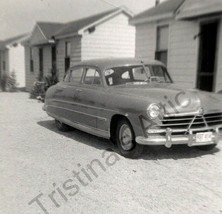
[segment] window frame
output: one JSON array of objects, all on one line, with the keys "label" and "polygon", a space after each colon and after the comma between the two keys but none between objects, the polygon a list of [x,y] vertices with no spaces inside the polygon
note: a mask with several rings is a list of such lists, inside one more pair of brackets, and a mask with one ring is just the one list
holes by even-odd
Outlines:
[{"label": "window frame", "polygon": [[29,49],[30,53],[29,57],[30,55],[30,72],[32,72],[33,74],[34,70],[34,66],[33,53],[33,47],[30,47]]},{"label": "window frame", "polygon": [[[65,44],[65,58],[70,58],[71,57],[71,42],[70,41],[66,41]],[[68,53],[68,43],[70,45],[69,49],[70,48],[69,52],[70,51],[69,55]]]},{"label": "window frame", "polygon": [[[85,71],[85,67],[83,66],[75,66],[77,67],[73,67],[68,70],[66,76],[65,74],[64,81],[67,74],[68,76],[69,74],[68,81],[67,82],[63,81],[66,83],[73,85],[82,85],[82,82]],[[71,77],[73,70],[79,70],[81,67],[83,69],[80,81],[79,83],[75,82],[73,82],[71,81]]]},{"label": "window frame", "polygon": [[[85,66],[84,74],[82,80],[82,85],[92,87],[102,87],[104,86],[103,81],[102,75],[100,69],[98,67],[94,66]],[[100,85],[96,84],[85,84],[84,81],[86,77],[87,71],[89,69],[95,69],[95,71],[97,71],[99,75],[101,84]],[[95,78],[95,75],[94,76]]]},{"label": "window frame", "polygon": [[[167,66],[168,62],[168,55],[169,39],[169,32],[170,28],[169,24],[164,24],[166,25],[161,25],[157,26],[156,33],[156,44],[155,59],[160,61],[161,57],[161,54],[166,54],[166,62],[162,62]],[[159,47],[160,37],[161,37],[160,34],[160,30],[164,28],[168,28],[167,46],[167,48],[166,49],[162,49]]]}]

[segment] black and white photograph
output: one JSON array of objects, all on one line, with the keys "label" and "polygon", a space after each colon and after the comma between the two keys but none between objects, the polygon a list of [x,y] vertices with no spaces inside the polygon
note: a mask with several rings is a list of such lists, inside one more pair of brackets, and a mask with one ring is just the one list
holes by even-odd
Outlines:
[{"label": "black and white photograph", "polygon": [[0,214],[153,214],[222,214],[222,0],[6,0],[0,0],[0,185]]}]

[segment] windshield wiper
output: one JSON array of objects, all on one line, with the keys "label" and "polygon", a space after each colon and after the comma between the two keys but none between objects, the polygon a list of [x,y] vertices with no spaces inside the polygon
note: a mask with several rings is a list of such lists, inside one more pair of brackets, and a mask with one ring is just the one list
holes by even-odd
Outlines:
[{"label": "windshield wiper", "polygon": [[147,77],[147,81],[144,82],[147,82],[149,81],[149,79],[148,71],[143,61],[141,61],[141,63],[143,67],[145,73]]}]

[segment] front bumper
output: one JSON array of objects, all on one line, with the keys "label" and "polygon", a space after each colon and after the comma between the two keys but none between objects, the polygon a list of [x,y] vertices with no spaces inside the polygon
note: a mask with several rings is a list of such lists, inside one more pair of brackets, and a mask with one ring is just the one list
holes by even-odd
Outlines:
[{"label": "front bumper", "polygon": [[[182,144],[188,145],[189,147],[196,146],[201,146],[205,145],[216,144],[221,140],[222,140],[222,134],[221,129],[222,131],[222,126],[214,129],[207,129],[195,130],[195,132],[194,134],[194,130],[190,130],[186,135],[173,135],[173,134],[172,130],[166,130],[166,134],[165,132],[164,136],[160,135],[150,135],[148,138],[141,136],[136,137],[136,141],[138,144],[145,145],[163,145],[169,148],[173,145],[177,145]],[[205,132],[207,131],[213,131],[213,133],[212,140],[208,142],[200,142],[202,143],[196,142],[196,133]]]}]

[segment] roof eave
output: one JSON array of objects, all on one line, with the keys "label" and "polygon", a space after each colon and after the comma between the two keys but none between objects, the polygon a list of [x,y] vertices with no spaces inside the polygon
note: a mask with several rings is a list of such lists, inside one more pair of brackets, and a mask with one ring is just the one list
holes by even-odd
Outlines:
[{"label": "roof eave", "polygon": [[176,20],[188,20],[193,19],[197,18],[196,19],[200,17],[207,16],[215,14],[219,14],[221,13],[222,15],[222,8],[220,9],[221,8],[210,10],[208,9],[210,8],[206,9],[206,11],[197,12],[197,11],[184,12],[180,14],[179,13],[176,17]]},{"label": "roof eave", "polygon": [[82,36],[77,32],[78,33],[74,32],[76,33],[72,33],[61,35],[55,36],[55,38],[56,40],[70,38],[71,37],[78,36]]},{"label": "roof eave", "polygon": [[51,39],[52,40],[48,40],[34,43],[30,43],[31,46],[35,46],[46,45],[50,45],[55,44],[55,40]]},{"label": "roof eave", "polygon": [[166,14],[155,15],[157,16],[152,16],[144,18],[140,18],[136,19],[137,18],[130,20],[129,24],[130,23],[131,25],[135,25],[140,24],[153,22],[162,20],[167,19],[175,18],[174,17],[174,13],[164,13]]},{"label": "roof eave", "polygon": [[104,22],[109,19],[121,13],[125,13],[129,18],[132,18],[133,14],[128,10],[124,8],[119,8],[121,9],[117,10],[110,14],[98,20],[97,21],[90,24],[78,30],[78,32],[73,32],[73,33],[58,35],[54,37],[57,39],[61,39],[68,38],[74,36],[82,36],[86,30],[90,28],[91,27],[99,25],[99,24]]},{"label": "roof eave", "polygon": [[100,19],[95,22],[92,23],[80,29],[78,32],[80,35],[83,35],[84,31],[85,31],[90,28],[94,26],[100,25],[99,24],[104,22],[109,19],[123,12],[125,12],[125,10],[120,8],[120,9]]}]

